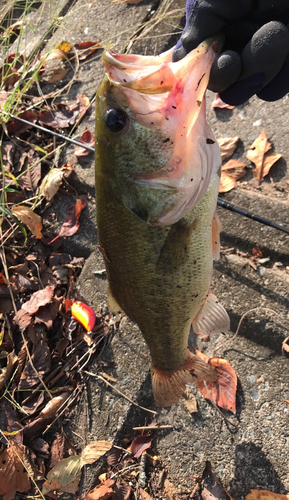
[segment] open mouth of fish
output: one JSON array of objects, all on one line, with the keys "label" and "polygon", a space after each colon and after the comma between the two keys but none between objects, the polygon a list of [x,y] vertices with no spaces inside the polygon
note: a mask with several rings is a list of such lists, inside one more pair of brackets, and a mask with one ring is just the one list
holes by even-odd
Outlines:
[{"label": "open mouth of fish", "polygon": [[104,55],[105,73],[112,87],[117,90],[121,98],[121,104],[124,109],[129,110],[129,117],[140,127],[161,131],[162,135],[162,149],[164,153],[160,155],[160,167],[154,170],[152,165],[146,172],[139,169],[130,171],[127,193],[123,189],[121,195],[125,205],[133,212],[150,224],[163,226],[175,223],[190,212],[203,197],[221,165],[221,159],[218,145],[206,121],[205,94],[209,78],[211,66],[220,50],[220,43],[215,39],[208,39],[180,61],[172,62],[173,49],[158,56],[146,56],[119,54],[107,50]]}]

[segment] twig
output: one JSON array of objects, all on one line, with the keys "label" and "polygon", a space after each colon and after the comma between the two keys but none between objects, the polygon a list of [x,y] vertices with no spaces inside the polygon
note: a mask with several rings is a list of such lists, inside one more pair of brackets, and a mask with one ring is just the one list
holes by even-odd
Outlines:
[{"label": "twig", "polygon": [[106,379],[101,376],[97,374],[91,373],[93,372],[84,371],[84,373],[95,378],[97,378],[101,380],[110,387],[116,392],[123,397],[129,401],[129,402],[143,410],[149,412],[153,414],[157,414],[157,412],[143,407],[135,402],[127,396],[120,391],[106,380]]},{"label": "twig", "polygon": [[268,311],[273,313],[279,317],[281,316],[275,311],[269,308],[259,306],[259,307],[254,308],[249,310],[244,313],[240,319],[235,333],[231,339],[230,339],[229,343],[231,343],[236,337],[237,336],[244,318],[250,313],[261,309],[262,310]]},{"label": "twig", "polygon": [[114,479],[113,478],[127,470],[129,470],[134,468],[138,468],[141,466],[137,464],[133,464],[135,465],[128,466],[122,469],[111,476],[110,479]]}]

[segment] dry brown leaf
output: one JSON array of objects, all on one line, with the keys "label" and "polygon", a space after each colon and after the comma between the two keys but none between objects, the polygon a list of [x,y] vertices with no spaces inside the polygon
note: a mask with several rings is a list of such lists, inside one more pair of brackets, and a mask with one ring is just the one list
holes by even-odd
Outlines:
[{"label": "dry brown leaf", "polygon": [[108,478],[104,481],[103,481],[89,492],[88,492],[84,498],[84,500],[107,500],[113,496],[115,496],[115,491],[114,489],[115,481],[109,478]]},{"label": "dry brown leaf", "polygon": [[17,491],[20,492],[27,492],[30,488],[30,480],[26,471],[23,467],[24,455],[24,447],[10,440],[9,445],[0,456],[0,474],[1,478],[0,485],[0,492],[3,496],[4,500],[14,500]]},{"label": "dry brown leaf", "polygon": [[14,206],[11,211],[13,215],[17,217],[20,221],[21,222],[28,227],[31,232],[37,237],[35,238],[41,239],[42,237],[41,230],[42,232],[42,221],[41,217],[36,214],[31,208],[24,206],[20,205],[22,206]]},{"label": "dry brown leaf", "polygon": [[268,140],[266,134],[264,130],[262,130],[258,137],[254,140],[246,154],[248,159],[255,164],[256,168],[253,172],[253,174],[257,179],[259,181],[264,178],[264,176],[268,174],[272,166],[276,161],[282,157],[282,155],[275,153],[269,151],[272,147],[270,142]]},{"label": "dry brown leaf", "polygon": [[88,444],[83,450],[81,454],[81,457],[84,464],[91,464],[98,460],[98,459],[111,449],[113,445],[113,443],[103,440],[101,441],[95,441]]},{"label": "dry brown leaf", "polygon": [[179,498],[179,496],[177,494],[177,489],[173,483],[172,483],[166,478],[164,482],[164,486],[165,492],[168,497],[169,500],[178,500]]},{"label": "dry brown leaf", "polygon": [[184,404],[190,413],[194,413],[198,412],[197,403],[196,399],[193,393],[187,388],[186,388],[181,399]]},{"label": "dry brown leaf", "polygon": [[[276,163],[281,157],[282,159],[282,154],[275,153],[272,151],[270,151],[265,154],[262,171],[262,178],[264,178],[269,172],[274,163]],[[259,180],[261,180],[259,171],[258,172],[257,167],[253,172],[254,177],[255,177]]]},{"label": "dry brown leaf", "polygon": [[59,409],[67,399],[68,398],[70,394],[69,392],[65,392],[59,396],[53,397],[46,405],[42,410],[39,415],[39,417],[48,418],[55,417],[56,414]]},{"label": "dry brown leaf", "polygon": [[237,160],[233,159],[232,159],[227,162],[221,167],[221,171],[225,173],[229,176],[237,180],[241,179],[242,178],[246,175],[246,171],[245,169],[248,165]]},{"label": "dry brown leaf", "polygon": [[222,100],[219,95],[218,93],[216,94],[211,106],[213,108],[221,108],[230,109],[234,109],[235,106],[228,105],[228,104],[223,101]]},{"label": "dry brown leaf", "polygon": [[240,138],[236,136],[232,138],[222,138],[218,139],[218,143],[220,148],[222,161],[223,161],[228,158],[233,154],[236,149],[238,142]]},{"label": "dry brown leaf", "polygon": [[252,489],[249,494],[245,497],[245,500],[289,500],[289,494],[280,494],[265,490],[258,490]]},{"label": "dry brown leaf", "polygon": [[[47,475],[47,478],[43,485],[42,489],[42,493],[45,495],[51,491],[58,490],[62,490],[67,487],[71,483],[77,481],[77,484],[80,478],[81,469],[84,464],[83,460],[80,456],[76,455],[64,459],[57,463],[53,469],[51,469]],[[75,483],[72,488],[75,489]]]},{"label": "dry brown leaf", "polygon": [[236,179],[227,175],[226,173],[222,172],[221,173],[220,184],[219,189],[219,193],[223,193],[228,192],[234,188],[236,184]]},{"label": "dry brown leaf", "polygon": [[205,398],[211,400],[220,407],[230,411],[235,414],[236,412],[236,401],[237,379],[236,373],[228,361],[221,358],[210,358],[196,349],[196,355],[204,361],[209,363],[211,367],[215,370],[218,376],[217,380],[213,382],[209,381],[206,383],[207,389],[205,386],[204,382],[197,382],[197,387]]},{"label": "dry brown leaf", "polygon": [[49,202],[57,192],[61,184],[64,177],[70,174],[73,170],[73,166],[75,162],[63,165],[60,169],[56,168],[53,169],[44,177],[40,187],[40,192]]},{"label": "dry brown leaf", "polygon": [[140,488],[139,491],[141,499],[142,500],[154,500],[153,497],[152,497],[142,488]]},{"label": "dry brown leaf", "polygon": [[13,350],[12,352],[8,353],[6,351],[2,351],[0,354],[0,360],[4,360],[4,358],[6,362],[5,364],[6,366],[1,368],[0,373],[0,392],[5,387],[8,381],[9,381],[14,369],[15,364],[18,360],[17,356]]},{"label": "dry brown leaf", "polygon": [[232,500],[223,488],[222,484],[214,472],[212,470],[211,463],[207,460],[205,469],[202,476],[202,488],[201,495],[204,500]]}]

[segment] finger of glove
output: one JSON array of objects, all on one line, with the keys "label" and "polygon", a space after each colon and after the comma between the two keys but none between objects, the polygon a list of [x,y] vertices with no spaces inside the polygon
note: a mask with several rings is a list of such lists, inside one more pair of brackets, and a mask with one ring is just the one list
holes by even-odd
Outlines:
[{"label": "finger of glove", "polygon": [[188,0],[186,12],[186,24],[180,39],[173,54],[173,61],[178,61],[195,48],[204,40],[219,33],[229,22],[244,16],[252,10],[252,4],[253,0],[240,0],[236,3],[231,0]]},{"label": "finger of glove", "polygon": [[280,71],[276,77],[267,85],[263,87],[261,91],[257,93],[258,97],[266,101],[275,101],[285,96],[289,91],[289,60],[287,60],[282,67]]},{"label": "finger of glove", "polygon": [[240,75],[242,69],[241,60],[240,56],[236,52],[227,50],[221,53],[219,57],[214,62],[211,69],[210,78],[208,88],[215,92],[222,92],[236,81]]},{"label": "finger of glove", "polygon": [[230,105],[235,106],[242,104],[255,94],[259,92],[263,88],[266,76],[263,72],[258,74],[252,75],[247,78],[243,80],[239,80],[222,92],[220,92],[220,98],[225,102]]},{"label": "finger of glove", "polygon": [[273,19],[281,21],[285,23],[289,22],[289,4],[288,0],[260,0],[257,4],[250,15],[250,18],[256,20],[262,24],[266,23]]},{"label": "finger of glove", "polygon": [[287,28],[283,23],[276,21],[272,21],[261,27],[255,34],[246,46],[241,54],[242,68],[242,72],[240,76],[240,80],[243,80],[254,74],[261,73],[265,73],[265,80],[264,85],[270,82],[279,72],[289,52],[289,32]]}]

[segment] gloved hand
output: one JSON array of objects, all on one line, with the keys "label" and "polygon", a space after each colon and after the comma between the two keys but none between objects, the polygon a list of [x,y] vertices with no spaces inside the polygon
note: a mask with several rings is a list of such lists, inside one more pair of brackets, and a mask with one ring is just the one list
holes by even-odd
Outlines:
[{"label": "gloved hand", "polygon": [[267,101],[274,101],[284,96],[289,90],[289,0],[187,0],[186,15],[186,25],[173,55],[173,60],[178,61],[208,37],[221,33],[225,34],[225,42],[221,54],[213,65],[210,77],[209,89],[219,93],[222,100],[232,105],[239,105],[255,94],[260,98]]}]

